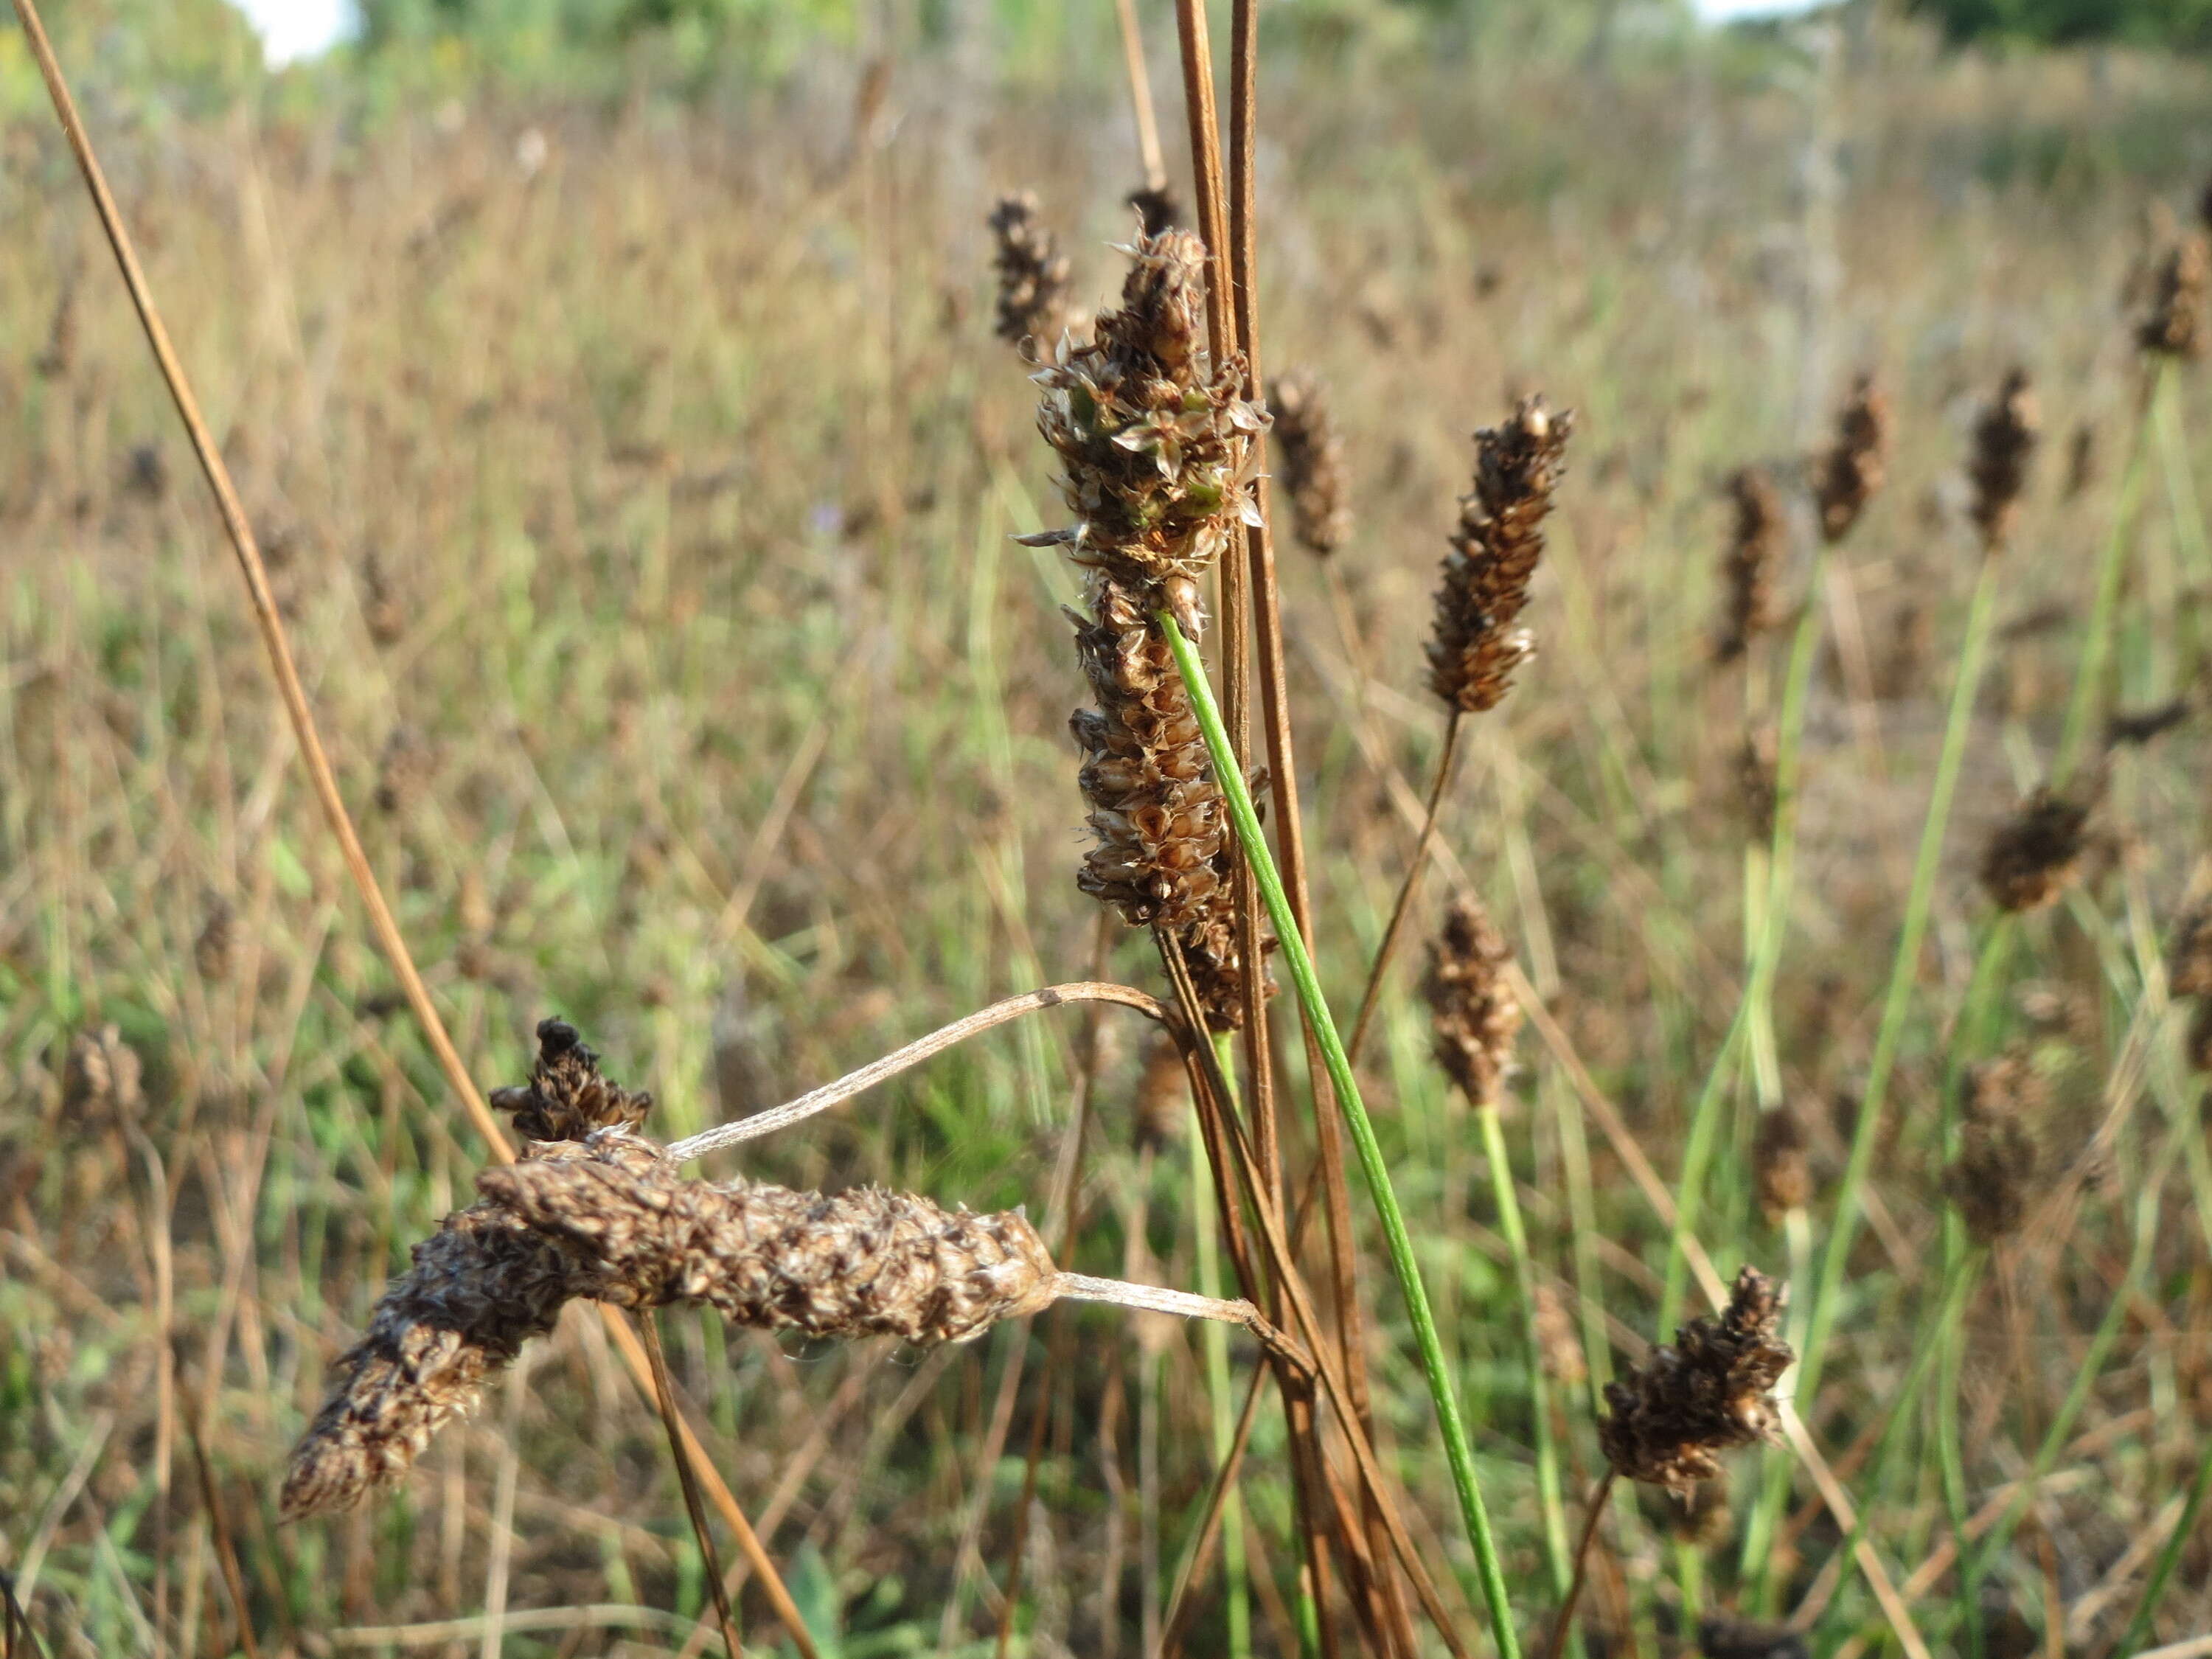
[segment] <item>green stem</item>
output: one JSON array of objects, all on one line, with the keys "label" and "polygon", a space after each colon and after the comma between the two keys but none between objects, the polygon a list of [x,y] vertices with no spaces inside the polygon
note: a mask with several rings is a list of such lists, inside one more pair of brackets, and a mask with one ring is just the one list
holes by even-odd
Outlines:
[{"label": "green stem", "polygon": [[1942,843],[1961,766],[1977,692],[1992,633],[1998,577],[1998,561],[1985,557],[1973,592],[1929,808],[1923,822],[1908,899],[1846,1166],[1837,1192],[1836,1211],[1812,1301],[1796,1389],[1808,1413],[1816,1401],[1828,1334],[1834,1324],[1851,1247],[1860,1218],[1860,1198],[1879,1139],[1887,1089],[1913,1004],[1919,959],[1930,920]]},{"label": "green stem", "polygon": [[2100,694],[2126,560],[2125,552],[2142,491],[2148,449],[2147,431],[2154,410],[2166,394],[2172,374],[2170,364],[2161,359],[2142,415],[2134,428],[2113,523],[2100,557],[2097,586],[2078,668],[2051,775],[2053,787],[2063,784],[2080,757]]},{"label": "green stem", "polygon": [[1322,1056],[1382,1226],[1391,1266],[1406,1304],[1462,1517],[1476,1560],[1479,1578],[1500,1659],[1519,1659],[1520,1651],[1502,1565],[1477,1479],[1473,1454],[1430,1302],[1401,1208],[1357,1082],[1295,919],[1199,653],[1170,613],[1162,609],[1154,617],[1186,684],[1238,839],[1277,934],[1281,958]]},{"label": "green stem", "polygon": [[1554,1595],[1563,1600],[1571,1579],[1571,1558],[1559,1456],[1551,1413],[1551,1395],[1538,1333],[1533,1260],[1497,1104],[1487,1103],[1477,1105],[1476,1116],[1491,1176],[1493,1199],[1510,1255],[1521,1309],[1532,1414],[1534,1421],[1537,1474],[1547,1560]]},{"label": "green stem", "polygon": [[2199,1462],[2180,1514],[2148,1577],[2139,1604],[2113,1653],[2113,1659],[2129,1659],[2141,1650],[2151,1633],[2152,1620],[2186,1543],[2190,1540],[2209,1488],[2212,1486],[2212,1442],[2208,1443]]}]

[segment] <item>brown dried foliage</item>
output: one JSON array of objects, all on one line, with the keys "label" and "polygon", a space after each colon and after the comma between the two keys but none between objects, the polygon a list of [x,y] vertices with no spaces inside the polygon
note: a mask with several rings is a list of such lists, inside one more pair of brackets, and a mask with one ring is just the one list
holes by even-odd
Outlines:
[{"label": "brown dried foliage", "polygon": [[1351,518],[1346,496],[1342,442],[1323,386],[1310,372],[1301,369],[1283,374],[1271,383],[1268,393],[1278,471],[1291,505],[1297,538],[1310,550],[1323,557],[1335,551],[1350,535]]},{"label": "brown dried foliage", "polygon": [[1968,471],[1973,489],[1972,516],[1986,549],[1994,551],[2008,538],[2026,484],[2027,468],[2040,436],[2041,410],[2026,369],[2016,367],[2009,371],[1996,396],[1977,419]]},{"label": "brown dried foliage", "polygon": [[1780,1336],[1783,1290],[1747,1266],[1736,1279],[1729,1306],[1718,1316],[1701,1316],[1680,1328],[1673,1345],[1662,1345],[1605,1391],[1608,1413],[1598,1425],[1601,1447],[1615,1473],[1626,1480],[1663,1486],[1682,1496],[1723,1473],[1717,1453],[1768,1439],[1778,1418],[1770,1391],[1796,1357]]},{"label": "brown dried foliage", "polygon": [[1885,478],[1893,423],[1889,403],[1870,373],[1860,374],[1838,416],[1835,441],[1820,463],[1815,494],[1823,538],[1832,544],[1845,537]]},{"label": "brown dried foliage", "polygon": [[1745,466],[1731,475],[1725,489],[1733,507],[1732,529],[1722,569],[1724,602],[1721,627],[1713,648],[1716,660],[1726,664],[1743,656],[1753,637],[1773,628],[1779,618],[1773,580],[1786,531],[1781,497],[1765,470]]},{"label": "brown dried foliage", "polygon": [[1496,707],[1510,689],[1513,672],[1534,648],[1528,634],[1515,626],[1545,544],[1541,522],[1550,511],[1573,420],[1572,410],[1552,413],[1538,395],[1522,399],[1506,423],[1477,431],[1474,489],[1462,499],[1460,520],[1436,595],[1434,627],[1428,649],[1431,689],[1449,707],[1474,714]]},{"label": "brown dried foliage", "polygon": [[1454,902],[1437,938],[1431,942],[1423,992],[1431,1011],[1432,1046],[1437,1062],[1473,1104],[1495,1107],[1502,1102],[1504,1081],[1512,1069],[1512,1048],[1524,1016],[1502,972],[1512,951],[1482,907],[1470,898]]}]

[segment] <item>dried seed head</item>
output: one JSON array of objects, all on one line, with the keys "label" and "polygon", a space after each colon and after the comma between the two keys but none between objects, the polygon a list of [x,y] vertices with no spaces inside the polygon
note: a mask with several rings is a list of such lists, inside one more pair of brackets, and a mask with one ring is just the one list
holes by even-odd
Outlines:
[{"label": "dried seed head", "polygon": [[412,813],[426,793],[434,769],[434,758],[429,745],[413,728],[402,725],[392,728],[380,753],[374,801],[380,812],[403,817]]},{"label": "dried seed head", "polygon": [[2203,234],[2192,231],[2179,236],[2164,252],[2151,279],[2148,309],[2137,330],[2137,343],[2146,353],[2175,358],[2195,358],[2203,354],[2206,340],[2204,312],[2207,287],[2212,284],[2212,248]]},{"label": "dried seed head", "polygon": [[1559,1291],[1547,1282],[1535,1287],[1533,1315],[1539,1352],[1547,1375],[1566,1389],[1578,1389],[1588,1378],[1587,1359],[1572,1311]]},{"label": "dried seed head", "polygon": [[1761,1115],[1753,1142],[1753,1165],[1759,1206],[1770,1225],[1778,1224],[1789,1212],[1807,1207],[1814,1194],[1804,1123],[1794,1108],[1781,1103]]},{"label": "dried seed head", "polygon": [[1070,262],[1056,251],[1054,237],[1041,222],[1037,200],[1032,193],[1024,191],[1000,198],[988,221],[995,238],[998,290],[995,332],[1032,362],[1047,355],[1066,325]]},{"label": "dried seed head", "polygon": [[1182,1050],[1173,1038],[1164,1032],[1155,1036],[1147,1048],[1133,1097],[1133,1138],[1135,1150],[1158,1149],[1181,1139],[1188,1122],[1191,1101]]},{"label": "dried seed head", "polygon": [[1571,410],[1550,412],[1540,396],[1522,399],[1506,423],[1477,432],[1474,489],[1461,500],[1461,516],[1436,597],[1434,629],[1428,647],[1431,689],[1449,706],[1472,714],[1493,708],[1504,697],[1516,669],[1534,650],[1529,635],[1515,626],[1545,543],[1541,522],[1551,508],[1573,418]]},{"label": "dried seed head", "polygon": [[592,1158],[532,1161],[483,1171],[478,1188],[558,1245],[574,1265],[573,1293],[634,1308],[705,1302],[737,1324],[837,1337],[890,1335],[917,1342],[959,1341],[979,1334],[997,1321],[1036,1311],[1055,1297],[1054,1269],[1042,1239],[1023,1215],[948,1211],[926,1199],[867,1188],[828,1196],[736,1181],[721,1184],[684,1180],[666,1160],[596,1155],[606,1142],[645,1145],[618,1131],[593,1138]]},{"label": "dried seed head", "polygon": [[2170,995],[2212,1000],[2212,894],[2199,897],[2183,912],[2174,924],[2168,960]]},{"label": "dried seed head", "polygon": [[1786,1625],[1742,1620],[1722,1613],[1705,1617],[1699,1623],[1698,1650],[1704,1659],[1809,1659],[1810,1650],[1803,1635]]},{"label": "dried seed head", "polygon": [[1643,1362],[1605,1389],[1609,1413],[1598,1426],[1601,1448],[1619,1476],[1688,1494],[1698,1483],[1722,1474],[1719,1451],[1759,1443],[1770,1436],[1778,1413],[1770,1391],[1796,1357],[1779,1334],[1784,1291],[1747,1266],[1740,1273],[1728,1308],[1719,1316],[1702,1316],[1680,1328],[1674,1345],[1658,1346]]},{"label": "dried seed head", "polygon": [[2105,736],[2107,747],[2143,745],[2186,721],[2192,709],[2186,696],[2177,696],[2164,702],[2144,708],[2115,711],[2106,718]]},{"label": "dried seed head", "polygon": [[363,555],[360,563],[361,599],[365,623],[374,642],[380,647],[392,647],[404,635],[407,613],[393,587],[381,558],[374,550]]},{"label": "dried seed head", "polygon": [[1972,1066],[1966,1078],[1959,1154],[1946,1174],[1946,1189],[1975,1243],[1986,1245],[2017,1231],[2026,1218],[2030,1185],[2037,1169],[2038,1148],[2027,1120],[2041,1108],[2045,1091],[2027,1056],[2011,1053]]},{"label": "dried seed head", "polygon": [[1820,462],[1816,494],[1823,538],[1832,544],[1843,538],[1855,525],[1867,502],[1884,481],[1893,422],[1888,400],[1869,372],[1857,375],[1850,396],[1838,415],[1835,441]]},{"label": "dried seed head", "polygon": [[2087,843],[2086,830],[2092,806],[2056,793],[2046,787],[2037,790],[1992,833],[1980,866],[1980,879],[1987,893],[2003,909],[2014,912],[2032,911],[2053,902],[2075,878]]},{"label": "dried seed head", "polygon": [[2025,486],[2027,466],[2040,436],[2040,408],[2026,369],[2016,367],[2009,371],[1995,398],[1980,415],[1974,428],[1972,453],[1968,470],[1973,489],[1972,517],[1981,534],[1984,548],[1993,551],[2008,540]]},{"label": "dried seed head", "polygon": [[212,983],[228,980],[234,966],[234,913],[228,902],[218,896],[209,899],[201,928],[196,939],[193,955],[196,969],[202,978]]},{"label": "dried seed head", "polygon": [[1279,472],[1292,506],[1298,539],[1310,551],[1324,556],[1335,551],[1350,534],[1350,513],[1346,499],[1343,448],[1323,386],[1310,373],[1299,368],[1279,376],[1270,384],[1268,398]]},{"label": "dried seed head", "polygon": [[[1233,890],[1228,881],[1229,871],[1226,853],[1218,872],[1222,878],[1206,902],[1202,915],[1177,933],[1177,942],[1209,1030],[1218,1033],[1240,1029],[1244,1017],[1243,957],[1238,946]],[[1262,995],[1272,997],[1277,989],[1264,958],[1276,949],[1276,939],[1262,923]]]},{"label": "dried seed head", "polygon": [[493,1109],[513,1114],[517,1133],[527,1143],[580,1141],[599,1128],[614,1127],[635,1131],[641,1126],[653,1103],[649,1093],[628,1091],[599,1073],[597,1054],[582,1042],[576,1029],[556,1018],[547,1018],[537,1026],[539,1049],[528,1085],[494,1090],[489,1099]]},{"label": "dried seed head", "polygon": [[1474,1105],[1496,1107],[1502,1102],[1504,1080],[1512,1069],[1512,1047],[1524,1015],[1501,972],[1511,957],[1510,949],[1479,903],[1462,898],[1448,911],[1442,930],[1431,945],[1423,990],[1432,1013],[1433,1052],[1438,1064]]},{"label": "dried seed head", "polygon": [[280,1503],[284,1517],[295,1519],[350,1508],[372,1491],[401,1479],[445,1421],[473,1409],[489,1377],[512,1362],[526,1340],[550,1333],[571,1292],[569,1267],[561,1252],[495,1204],[481,1203],[448,1217],[439,1233],[414,1247],[412,1267],[387,1287],[362,1340],[333,1363],[333,1389],[292,1456]]},{"label": "dried seed head", "polygon": [[2212,998],[2198,999],[2185,1042],[2185,1060],[2191,1069],[2197,1072],[2212,1073]]},{"label": "dried seed head", "polygon": [[1020,538],[1028,545],[1061,545],[1076,562],[1102,570],[1152,605],[1169,603],[1188,629],[1197,623],[1194,584],[1227,544],[1233,525],[1258,520],[1252,490],[1252,437],[1267,425],[1265,409],[1241,396],[1244,374],[1241,356],[1216,363],[1205,346],[1205,247],[1194,233],[1176,230],[1138,239],[1121,309],[1099,317],[1092,343],[1060,349],[1035,377],[1044,390],[1038,427],[1063,460],[1063,495],[1079,521],[1069,528]]},{"label": "dried seed head", "polygon": [[72,1039],[64,1066],[63,1107],[71,1118],[79,1121],[112,1121],[133,1116],[142,1103],[143,1066],[137,1051],[123,1040],[118,1027],[111,1022],[96,1029],[81,1031]]},{"label": "dried seed head", "polygon": [[1158,237],[1175,228],[1182,218],[1181,204],[1171,189],[1164,185],[1158,187],[1139,186],[1126,198],[1126,203],[1139,215],[1142,234],[1150,237]]},{"label": "dried seed head", "polygon": [[1212,777],[1200,725],[1166,642],[1153,626],[1139,595],[1107,572],[1097,568],[1087,582],[1091,616],[1076,616],[1078,656],[1098,705],[1075,714],[1070,724],[1084,760],[1078,780],[1091,810],[1087,822],[1096,841],[1078,877],[1079,884],[1133,926],[1160,923],[1180,932],[1206,917],[1227,871],[1228,840],[1225,800]]},{"label": "dried seed head", "polygon": [[1786,532],[1782,501],[1769,475],[1762,469],[1745,466],[1733,474],[1725,487],[1733,507],[1732,532],[1723,566],[1724,606],[1721,627],[1713,648],[1716,659],[1725,664],[1743,656],[1753,637],[1773,628],[1779,620],[1773,580]]},{"label": "dried seed head", "polygon": [[1766,843],[1772,840],[1778,803],[1778,737],[1773,726],[1761,723],[1747,733],[1736,754],[1733,770],[1738,806],[1748,836],[1756,843]]}]

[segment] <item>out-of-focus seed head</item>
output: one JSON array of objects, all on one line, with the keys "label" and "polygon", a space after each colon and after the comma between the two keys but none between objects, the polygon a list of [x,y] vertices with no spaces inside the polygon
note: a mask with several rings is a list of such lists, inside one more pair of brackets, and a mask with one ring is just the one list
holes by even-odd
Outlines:
[{"label": "out-of-focus seed head", "polygon": [[1807,1207],[1813,1195],[1813,1184],[1804,1122],[1795,1109],[1785,1103],[1776,1106],[1761,1115],[1753,1141],[1753,1163],[1756,1187],[1761,1211],[1770,1225],[1778,1224],[1790,1212]]},{"label": "out-of-focus seed head", "polygon": [[1253,437],[1268,424],[1264,407],[1242,396],[1244,376],[1241,356],[1216,363],[1205,344],[1205,246],[1193,232],[1175,230],[1137,239],[1120,309],[1101,316],[1091,343],[1060,349],[1035,377],[1043,389],[1039,429],[1063,459],[1062,492],[1079,522],[1066,529],[1021,538],[1027,545],[1060,545],[1076,562],[1103,572],[1150,605],[1168,605],[1187,632],[1197,629],[1194,584],[1227,544],[1235,526],[1259,521],[1253,490]]},{"label": "out-of-focus seed head", "polygon": [[428,742],[411,727],[404,725],[393,726],[380,753],[373,800],[380,811],[403,819],[411,815],[427,794],[435,770],[435,754]]},{"label": "out-of-focus seed head", "polygon": [[1663,1500],[1667,1512],[1662,1523],[1674,1540],[1698,1549],[1711,1550],[1723,1545],[1732,1534],[1735,1517],[1729,1503],[1729,1485],[1725,1474],[1698,1483],[1686,1497],[1669,1493]]},{"label": "out-of-focus seed head", "polygon": [[1042,221],[1037,200],[1032,192],[1021,191],[1000,198],[988,220],[994,237],[998,287],[995,332],[1032,362],[1048,355],[1066,325],[1070,268],[1068,260],[1057,252],[1054,237]]},{"label": "out-of-focus seed head", "polygon": [[1972,514],[1985,549],[1994,551],[2008,538],[2026,484],[2027,468],[2040,436],[2041,411],[2027,371],[2018,366],[2009,371],[1996,396],[1980,415],[1974,428],[1972,451],[1968,470],[1973,490]]},{"label": "out-of-focus seed head", "polygon": [[2148,355],[2190,360],[2203,356],[2206,344],[2205,301],[2208,286],[2212,286],[2212,248],[2203,234],[2193,231],[2179,235],[2159,259],[2151,279],[2149,306],[2136,331],[2137,345]]},{"label": "out-of-focus seed head", "polygon": [[1820,464],[1815,492],[1822,535],[1831,544],[1841,540],[1856,524],[1866,505],[1884,481],[1893,425],[1889,402],[1870,373],[1861,373],[1838,416],[1835,440]]},{"label": "out-of-focus seed head", "polygon": [[1967,1074],[1962,1107],[1960,1151],[1946,1176],[1946,1188],[1974,1242],[1987,1246],[2017,1231],[2024,1222],[2039,1161],[2038,1147],[2030,1122],[2045,1104],[2045,1089],[2027,1054],[2008,1054],[1974,1066]]},{"label": "out-of-focus seed head", "polygon": [[2212,998],[2203,998],[2197,1002],[2185,1042],[2185,1061],[2193,1072],[2212,1073]]},{"label": "out-of-focus seed head", "polygon": [[1157,1150],[1179,1140],[1186,1127],[1192,1102],[1182,1052],[1172,1036],[1163,1031],[1153,1037],[1147,1048],[1134,1091],[1132,1128],[1133,1146],[1137,1151]]},{"label": "out-of-focus seed head", "polygon": [[1587,1358],[1574,1315],[1565,1296],[1550,1283],[1538,1285],[1534,1295],[1534,1320],[1540,1356],[1548,1376],[1565,1389],[1577,1389],[1588,1379]]},{"label": "out-of-focus seed head", "polygon": [[1600,1445],[1616,1474],[1631,1480],[1664,1486],[1683,1496],[1723,1473],[1718,1453],[1767,1440],[1779,1418],[1771,1390],[1796,1357],[1780,1335],[1784,1290],[1747,1266],[1737,1277],[1729,1305],[1720,1315],[1702,1316],[1680,1328],[1673,1345],[1662,1345],[1605,1391],[1609,1413],[1599,1424]]},{"label": "out-of-focus seed head", "polygon": [[1512,1070],[1512,1048],[1524,1015],[1503,973],[1512,951],[1482,907],[1470,898],[1454,902],[1437,938],[1431,943],[1423,991],[1431,1010],[1432,1048],[1437,1063],[1474,1105],[1492,1107],[1502,1104],[1504,1081]]},{"label": "out-of-focus seed head", "polygon": [[2168,959],[2169,990],[2171,995],[2212,1000],[2212,895],[2200,896],[2184,911],[2174,924]]},{"label": "out-of-focus seed head", "polygon": [[196,970],[203,979],[216,984],[229,978],[234,964],[234,916],[229,902],[218,896],[209,899],[199,933],[196,938],[193,954]]},{"label": "out-of-focus seed head", "polygon": [[1702,1659],[1809,1659],[1810,1650],[1803,1635],[1786,1625],[1739,1619],[1727,1614],[1711,1614],[1699,1623],[1698,1651]]},{"label": "out-of-focus seed head", "polygon": [[365,623],[373,641],[381,647],[393,646],[405,635],[407,611],[387,573],[381,557],[374,550],[362,556],[359,568],[362,606]]},{"label": "out-of-focus seed head", "polygon": [[1742,657],[1754,636],[1773,629],[1779,618],[1774,582],[1787,526],[1780,496],[1765,470],[1746,466],[1731,476],[1725,489],[1733,509],[1731,534],[1723,565],[1723,613],[1713,650],[1717,660],[1725,664]]},{"label": "out-of-focus seed head", "polygon": [[63,1105],[69,1116],[78,1123],[112,1123],[133,1118],[142,1104],[143,1066],[137,1052],[123,1039],[118,1025],[112,1023],[79,1032],[72,1038],[64,1066]]},{"label": "out-of-focus seed head", "polygon": [[1449,707],[1474,714],[1496,707],[1510,689],[1514,672],[1534,650],[1531,637],[1516,624],[1545,544],[1542,521],[1551,510],[1573,420],[1572,410],[1549,411],[1540,395],[1522,399],[1507,422],[1477,432],[1474,489],[1461,501],[1460,520],[1436,597],[1434,626],[1428,648],[1431,688]]},{"label": "out-of-focus seed head", "polygon": [[1158,187],[1145,185],[1133,191],[1125,198],[1127,205],[1135,210],[1139,217],[1142,234],[1157,238],[1176,227],[1182,218],[1181,204],[1171,189],[1164,185]]},{"label": "out-of-focus seed head", "polygon": [[1335,551],[1349,536],[1352,520],[1346,499],[1342,443],[1323,386],[1311,373],[1299,368],[1277,377],[1269,386],[1268,402],[1273,417],[1273,435],[1278,472],[1291,501],[1298,540],[1310,550],[1323,557]]},{"label": "out-of-focus seed head", "polygon": [[1738,809],[1747,836],[1755,843],[1767,843],[1772,840],[1778,803],[1778,737],[1773,726],[1763,723],[1748,731],[1736,753],[1733,771]]},{"label": "out-of-focus seed head", "polygon": [[2054,902],[2076,878],[2087,843],[2087,829],[2093,805],[2057,793],[2046,787],[2037,790],[1992,833],[1980,865],[1980,878],[1984,888],[2000,908],[2011,912],[2028,912]]},{"label": "out-of-focus seed head", "polygon": [[2192,711],[2189,699],[2184,695],[2144,708],[2114,710],[2105,722],[2105,739],[2108,747],[2142,746],[2185,722]]},{"label": "out-of-focus seed head", "polygon": [[2066,501],[2075,501],[2094,483],[2097,476],[2097,430],[2088,420],[2083,419],[2075,425],[2069,441],[2066,473],[2062,492]]}]

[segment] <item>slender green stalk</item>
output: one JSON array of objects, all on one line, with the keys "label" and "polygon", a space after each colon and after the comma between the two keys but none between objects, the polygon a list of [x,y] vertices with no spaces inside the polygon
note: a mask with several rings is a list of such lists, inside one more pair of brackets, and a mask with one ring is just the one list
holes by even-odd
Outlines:
[{"label": "slender green stalk", "polygon": [[[1239,1492],[1233,1487],[1225,1496],[1221,1521],[1221,1560],[1225,1585],[1227,1651],[1236,1659],[1249,1659],[1251,1650],[1250,1608],[1243,1509]],[[1198,1278],[1201,1294],[1219,1297],[1222,1287],[1212,1180],[1204,1149],[1204,1139],[1194,1129],[1188,1135]],[[1212,1420],[1211,1427],[1217,1466],[1228,1461],[1235,1435],[1233,1391],[1228,1358],[1226,1326],[1201,1332]],[[1231,1074],[1231,1059],[1224,1054],[1221,1070],[1224,1078]]]},{"label": "slender green stalk", "polygon": [[1428,1296],[1390,1177],[1342,1042],[1322,990],[1232,749],[1201,659],[1170,612],[1157,611],[1154,621],[1173,653],[1201,727],[1215,775],[1230,805],[1232,823],[1278,936],[1280,955],[1308,1024],[1319,1045],[1382,1229],[1392,1269],[1405,1299],[1460,1507],[1476,1559],[1478,1575],[1500,1659],[1519,1659],[1520,1651],[1502,1565],[1477,1478],[1473,1454]]},{"label": "slender green stalk", "polygon": [[2153,411],[2166,396],[2172,376],[2170,364],[2160,361],[2142,416],[2135,427],[2112,526],[2101,555],[2096,591],[2051,777],[2053,787],[2064,783],[2081,757],[2100,693],[2126,562],[2125,553],[2142,493],[2148,448],[2147,430]]},{"label": "slender green stalk", "polygon": [[[1809,1414],[1817,1398],[1827,1337],[1834,1324],[1850,1250],[1860,1219],[1860,1197],[1878,1142],[1887,1093],[1911,1012],[1920,956],[1931,917],[1941,851],[1961,766],[1978,688],[1993,631],[1999,562],[1985,557],[1973,592],[1928,811],[1923,822],[1905,910],[1846,1165],[1837,1191],[1836,1208],[1809,1311],[1796,1384],[1796,1395]],[[1776,1510],[1786,1498],[1786,1489],[1769,1485],[1762,1504]]]},{"label": "slender green stalk", "polygon": [[1498,1105],[1489,1102],[1477,1105],[1476,1117],[1491,1176],[1494,1200],[1512,1263],[1521,1311],[1535,1438],[1538,1483],[1547,1561],[1555,1595],[1563,1599],[1571,1580],[1571,1559],[1559,1454],[1553,1426],[1551,1394],[1536,1324],[1535,1286],[1532,1256]]}]

